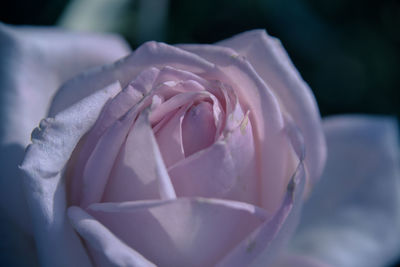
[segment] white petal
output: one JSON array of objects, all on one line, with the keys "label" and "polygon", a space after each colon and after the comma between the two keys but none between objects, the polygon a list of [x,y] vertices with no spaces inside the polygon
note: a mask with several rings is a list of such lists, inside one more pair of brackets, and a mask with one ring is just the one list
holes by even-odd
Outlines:
[{"label": "white petal", "polygon": [[325,120],[323,125],[326,133],[328,148],[328,159],[326,169],[320,182],[315,189],[305,208],[299,230],[294,240],[293,249],[335,266],[348,267],[372,267],[385,266],[399,254],[400,244],[400,190],[399,151],[397,123],[393,119],[384,117],[352,116],[330,117]]},{"label": "white petal", "polygon": [[46,115],[52,96],[63,82],[80,72],[89,68],[111,62],[128,53],[129,49],[124,41],[117,36],[101,34],[83,34],[68,32],[60,29],[48,27],[31,27],[11,26],[0,24],[0,119],[0,158],[1,162],[0,191],[0,207],[10,218],[21,226],[26,232],[30,232],[30,220],[27,216],[26,202],[24,198],[24,193],[21,188],[21,173],[17,166],[22,161],[25,147],[30,141],[30,133]]},{"label": "white petal", "polygon": [[93,125],[106,101],[117,94],[121,89],[118,82],[82,100],[56,116],[42,121],[39,127],[32,132],[32,144],[28,146],[24,160],[21,167],[25,175],[24,183],[26,196],[29,206],[39,260],[42,266],[90,266],[90,261],[79,239],[66,218],[66,200],[65,183],[62,173],[75,147],[81,138]]}]

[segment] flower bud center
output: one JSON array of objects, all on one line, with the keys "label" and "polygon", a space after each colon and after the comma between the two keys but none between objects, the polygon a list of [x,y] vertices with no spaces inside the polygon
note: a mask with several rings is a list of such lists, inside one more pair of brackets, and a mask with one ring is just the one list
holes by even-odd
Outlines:
[{"label": "flower bud center", "polygon": [[215,138],[216,128],[213,113],[213,109],[212,105],[208,102],[202,102],[198,104],[191,107],[187,112],[183,120],[182,125],[182,135],[184,151],[186,157],[196,152],[209,146],[214,142]]}]

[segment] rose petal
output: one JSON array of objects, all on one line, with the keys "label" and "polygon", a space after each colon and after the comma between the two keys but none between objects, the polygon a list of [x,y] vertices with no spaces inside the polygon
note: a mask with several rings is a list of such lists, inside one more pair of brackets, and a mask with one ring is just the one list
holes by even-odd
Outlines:
[{"label": "rose petal", "polygon": [[174,110],[191,102],[204,100],[210,98],[212,102],[218,104],[218,100],[213,95],[206,91],[198,91],[194,92],[187,92],[178,94],[161,104],[155,109],[150,113],[150,119],[151,123],[155,123],[159,121],[168,113]]},{"label": "rose petal", "polygon": [[74,228],[86,242],[90,252],[97,266],[136,266],[145,267],[156,266],[123,242],[99,222],[79,207],[73,207],[75,206],[68,208],[68,216]]},{"label": "rose petal", "polygon": [[[32,132],[32,144],[28,146],[21,168],[25,175],[24,183],[26,198],[29,206],[39,260],[42,266],[58,266],[61,262],[65,266],[90,266],[90,262],[80,241],[65,217],[66,207],[66,195],[62,172],[78,142],[82,137],[94,124],[105,102],[110,98],[116,95],[121,89],[118,83],[116,83],[82,100],[59,114],[54,118],[44,119],[38,128]],[[61,246],[48,246],[57,243],[64,244]]]},{"label": "rose petal", "polygon": [[172,165],[179,161],[184,159],[185,155],[184,150],[182,139],[182,121],[187,110],[192,104],[192,101],[190,103],[180,108],[172,117],[167,116],[164,118],[168,118],[168,121],[161,126],[160,130],[155,133],[158,145],[164,161],[167,168]]},{"label": "rose petal", "polygon": [[303,165],[301,162],[288,185],[284,200],[278,210],[274,215],[271,220],[266,221],[241,242],[223,258],[219,262],[216,267],[236,267],[247,266],[258,267],[267,266],[274,262],[291,237],[298,223],[302,206],[305,183],[305,174]]},{"label": "rose petal", "polygon": [[268,219],[268,214],[254,206],[245,203],[212,199],[186,199],[183,198],[171,201],[149,201],[118,203],[108,203],[94,204],[89,207],[88,212],[108,228],[119,238],[134,249],[159,266],[213,266],[219,258],[229,251],[233,246],[264,221]]},{"label": "rose petal", "polygon": [[72,188],[71,186],[69,193],[73,194],[75,190],[77,193],[82,195],[82,199],[80,205],[84,207],[92,203],[98,202],[101,200],[113,166],[122,145],[133,122],[126,122],[122,123],[118,121],[103,134],[89,158],[85,166],[82,179],[82,188]]},{"label": "rose petal", "polygon": [[[116,80],[120,82],[123,88],[129,84],[142,70],[156,66],[168,66],[196,73],[203,72],[208,69],[213,69],[213,64],[193,54],[178,48],[161,43],[153,42],[147,42],[138,48],[130,55],[123,59],[118,61],[113,64],[87,72],[68,82],[59,90],[54,98],[49,112],[50,116],[66,108],[85,96],[89,95]],[[75,85],[79,83],[79,88]]]},{"label": "rose petal", "polygon": [[305,207],[299,230],[293,242],[293,250],[316,258],[333,266],[353,267],[384,266],[396,257],[400,248],[400,212],[399,208],[400,200],[400,183],[398,129],[394,119],[383,117],[355,116],[339,116],[326,119],[324,124],[328,147],[328,157],[327,166],[322,178]]},{"label": "rose petal", "polygon": [[326,157],[326,150],[324,137],[322,133],[321,121],[317,105],[314,97],[309,87],[303,80],[293,64],[290,60],[285,50],[278,39],[271,37],[263,30],[253,30],[235,36],[231,38],[217,43],[216,44],[232,48],[249,61],[255,70],[279,98],[280,103],[293,119],[295,123],[300,129],[303,135],[307,153],[305,160],[305,166],[313,183],[320,177]]},{"label": "rose petal", "polygon": [[185,155],[187,157],[198,151],[199,151],[209,146],[214,142],[216,133],[216,122],[214,121],[213,110],[212,105],[207,102],[203,102],[192,106],[186,113],[183,119],[182,124],[182,138]]},{"label": "rose petal", "polygon": [[115,165],[105,190],[103,198],[103,202],[116,202],[145,199],[171,199],[176,198],[175,192],[165,167],[149,121],[149,110],[145,110],[139,116],[132,128],[115,163]]},{"label": "rose petal", "polygon": [[242,124],[235,129],[228,133],[226,139],[216,142],[212,146],[193,155],[173,166],[168,170],[178,196],[186,196],[188,197],[195,196],[229,199],[258,205],[261,197],[258,193],[257,189],[260,181],[256,170],[255,161],[254,145],[251,124],[246,120],[247,116],[242,117]]},{"label": "rose petal", "polygon": [[162,68],[155,84],[159,84],[173,81],[179,83],[177,82],[188,81],[194,81],[201,85],[204,89],[205,88],[209,87],[209,82],[203,78],[193,73],[186,70],[182,69],[173,68],[169,66],[166,66]]},{"label": "rose petal", "polygon": [[282,256],[281,255],[278,261],[273,264],[273,267],[294,267],[292,266],[301,267],[334,267],[316,259],[308,257],[303,255],[290,254],[286,254]]},{"label": "rose petal", "polygon": [[111,62],[126,54],[129,50],[125,42],[117,36],[102,34],[82,34],[69,32],[49,27],[31,27],[11,26],[0,23],[0,98],[1,102],[0,113],[1,120],[0,135],[0,158],[2,174],[0,178],[0,206],[3,214],[17,223],[27,232],[31,232],[25,198],[21,186],[21,172],[17,167],[22,161],[25,147],[30,141],[30,133],[46,115],[51,98],[63,81],[88,68]]},{"label": "rose petal", "polygon": [[278,209],[282,201],[288,182],[298,163],[290,146],[290,143],[283,131],[284,127],[283,115],[279,106],[277,99],[272,91],[258,75],[246,59],[241,57],[236,52],[229,48],[221,47],[210,45],[181,45],[180,47],[216,64],[218,67],[219,72],[207,73],[208,78],[217,79],[232,86],[239,98],[242,105],[245,110],[250,110],[250,118],[255,136],[257,159],[259,159],[257,168],[259,168],[261,180],[260,186],[262,202],[263,207],[272,212]]},{"label": "rose petal", "polygon": [[[71,191],[69,196],[71,205],[77,205],[82,201],[81,196],[81,189],[83,188],[82,179],[86,165],[94,150],[107,129],[114,124],[126,114],[129,113],[128,117],[135,119],[137,115],[143,108],[148,101],[143,101],[138,105],[139,101],[143,99],[143,95],[147,94],[147,90],[150,90],[159,72],[158,69],[150,68],[140,73],[135,80],[115,97],[105,104],[95,124],[81,141],[82,144],[76,153],[78,153],[77,158],[74,162],[73,166],[71,166],[72,174],[70,185]],[[132,124],[128,119],[124,119],[128,126]],[[103,173],[103,178],[108,176]],[[113,140],[117,142],[121,140]],[[126,127],[127,125],[122,126]]]},{"label": "rose petal", "polygon": [[[2,65],[0,75],[1,87],[8,90],[2,90],[2,100],[5,105],[1,109],[4,114],[4,121],[8,126],[7,132],[3,133],[2,142],[21,144],[24,148],[29,142],[30,132],[46,115],[51,98],[61,84],[75,75],[89,68],[111,62],[127,54],[129,50],[124,42],[116,36],[87,33],[83,34],[70,32],[48,27],[22,27],[0,24],[1,55]],[[114,82],[110,81],[101,88]]]}]

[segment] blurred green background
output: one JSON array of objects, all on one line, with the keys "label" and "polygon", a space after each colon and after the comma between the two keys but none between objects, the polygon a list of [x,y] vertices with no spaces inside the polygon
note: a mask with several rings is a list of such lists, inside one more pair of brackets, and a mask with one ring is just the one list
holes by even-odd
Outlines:
[{"label": "blurred green background", "polygon": [[367,113],[400,115],[400,2],[395,0],[328,0],[324,1],[312,0],[247,0],[205,0],[199,1],[177,0],[149,0],[145,1],[113,0],[80,0],[76,1],[60,0],[45,0],[39,1],[15,0],[0,8],[0,21],[13,24],[52,25],[60,24],[68,28],[84,30],[109,31],[116,31],[123,34],[134,48],[144,41],[151,39],[173,43],[191,42],[202,43],[212,43],[249,29],[264,28],[272,35],[280,38],[297,68],[315,93],[322,115],[342,113]]}]

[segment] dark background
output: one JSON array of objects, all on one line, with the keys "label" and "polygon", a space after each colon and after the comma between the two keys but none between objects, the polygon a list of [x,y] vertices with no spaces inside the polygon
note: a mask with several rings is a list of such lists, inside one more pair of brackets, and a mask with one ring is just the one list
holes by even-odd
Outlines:
[{"label": "dark background", "polygon": [[[341,113],[362,113],[394,115],[400,117],[400,2],[395,0],[327,0],[323,1],[313,0],[247,0],[204,0],[200,1],[170,0],[168,6],[168,13],[162,29],[164,35],[158,40],[170,43],[192,42],[201,43],[212,43],[244,31],[256,28],[265,28],[272,35],[280,38],[294,63],[315,94],[322,116]],[[15,0],[7,4],[3,1],[0,10],[0,21],[12,24],[47,25],[55,25],[68,3],[68,0],[49,0],[45,1]],[[140,5],[140,1],[132,1],[125,9],[124,20],[130,22],[116,29],[127,38],[133,49],[143,42],[143,38],[137,38],[135,22]]]},{"label": "dark background", "polygon": [[[249,29],[264,28],[273,36],[279,37],[303,77],[309,84],[316,96],[322,115],[345,113],[364,113],[400,115],[400,2],[396,0],[328,0],[324,1],[312,0],[251,0],[247,1],[235,0],[204,0],[200,1],[172,0],[168,6],[168,13],[163,30],[164,36],[160,39],[169,43],[195,42],[200,43],[212,43]],[[54,25],[68,3],[68,0],[44,0],[40,1],[14,0],[0,10],[0,20],[6,23],[40,25]],[[133,49],[141,43],[143,38],[135,38],[135,18],[140,1],[132,1],[125,10],[125,18],[130,16],[130,25],[118,30],[127,37]]]}]

